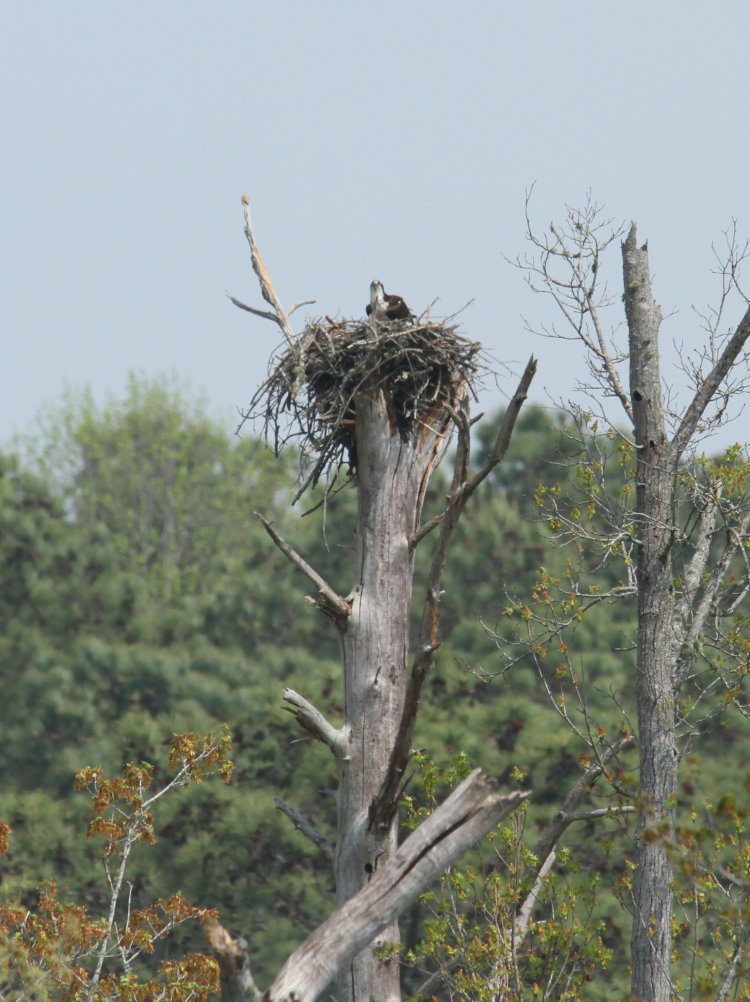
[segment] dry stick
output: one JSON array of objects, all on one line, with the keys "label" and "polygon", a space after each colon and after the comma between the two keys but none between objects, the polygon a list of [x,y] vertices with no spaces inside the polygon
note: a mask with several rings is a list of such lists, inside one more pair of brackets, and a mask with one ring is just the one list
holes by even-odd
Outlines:
[{"label": "dry stick", "polygon": [[226,290],[225,294],[230,301],[237,307],[262,318],[278,323],[278,317],[272,312],[255,308],[244,303],[233,296]]},{"label": "dry stick", "polygon": [[470,496],[506,453],[514,427],[537,367],[536,361],[532,355],[507,410],[492,451],[482,469],[469,481],[465,480],[468,466],[470,425],[465,398],[454,418],[459,426],[459,438],[453,482],[446,510],[414,535],[413,546],[431,529],[442,522],[440,535],[433,555],[419,635],[418,651],[414,660],[399,727],[387,772],[377,796],[370,806],[368,824],[371,829],[388,827],[396,813],[401,794],[402,780],[411,757],[412,742],[423,684],[433,665],[439,644],[437,638],[440,586],[452,533]]},{"label": "dry stick", "polygon": [[[250,200],[248,194],[243,194],[242,203],[244,208],[245,228],[245,234],[250,247],[252,267],[258,279],[263,297],[273,308],[275,312],[274,320],[282,330],[289,344],[293,346],[297,343],[297,337],[291,327],[287,314],[278,298],[269,275],[262,260],[253,232],[250,211]],[[250,312],[254,312],[251,308]]]},{"label": "dry stick", "polygon": [[310,579],[317,588],[320,595],[325,604],[320,606],[324,612],[330,610],[334,620],[341,629],[346,623],[351,611],[349,603],[332,588],[275,530],[271,524],[259,512],[254,512],[261,522],[269,535],[282,553]]},{"label": "dry stick", "polygon": [[306,305],[310,305],[315,304],[316,300],[311,299],[309,300],[302,300],[295,304],[290,308],[288,312],[288,316],[291,316],[298,309]]},{"label": "dry stick", "polygon": [[278,809],[290,819],[296,828],[318,847],[325,856],[331,861],[334,857],[334,845],[327,839],[319,833],[310,820],[303,815],[298,809],[288,805],[281,797],[275,797],[274,802]]},{"label": "dry stick", "polygon": [[479,840],[513,811],[528,794],[517,791],[504,795],[491,793],[491,781],[476,769],[397,850],[387,864],[375,873],[369,883],[317,928],[285,963],[266,996],[270,1002],[313,1002],[340,970],[384,929],[456,858]]}]

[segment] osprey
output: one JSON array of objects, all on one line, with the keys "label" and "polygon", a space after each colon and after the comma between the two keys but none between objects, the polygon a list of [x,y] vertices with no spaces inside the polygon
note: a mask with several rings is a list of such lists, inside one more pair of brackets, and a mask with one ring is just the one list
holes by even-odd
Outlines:
[{"label": "osprey", "polygon": [[385,293],[383,283],[379,280],[372,280],[370,287],[370,302],[366,307],[366,313],[376,321],[393,320],[412,320],[412,314],[402,298],[398,296]]}]

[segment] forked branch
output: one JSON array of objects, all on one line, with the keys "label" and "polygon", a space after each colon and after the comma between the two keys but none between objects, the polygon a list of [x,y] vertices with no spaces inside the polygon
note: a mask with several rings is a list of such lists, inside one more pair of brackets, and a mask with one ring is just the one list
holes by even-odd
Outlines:
[{"label": "forked branch", "polygon": [[285,963],[266,996],[270,1002],[313,1002],[349,960],[369,944],[455,859],[478,841],[519,806],[527,794],[517,791],[504,795],[491,792],[491,780],[476,770],[457,787],[446,801],[401,845],[387,864],[377,871],[369,883],[317,928]]},{"label": "forked branch", "polygon": [[607,764],[622,751],[634,745],[634,738],[627,734],[601,752],[597,761],[588,768],[565,797],[561,806],[543,832],[534,849],[535,856],[541,860],[546,859],[555,848],[562,834],[569,825],[580,818],[578,808],[597,780],[605,772]]},{"label": "forked branch", "polygon": [[227,293],[231,302],[239,308],[275,323],[280,327],[288,343],[291,347],[297,343],[297,337],[292,328],[289,319],[289,315],[301,306],[315,301],[307,300],[296,304],[288,314],[284,309],[277,295],[274,287],[263,261],[254,235],[250,212],[250,202],[248,194],[243,194],[242,199],[245,223],[245,234],[250,247],[252,267],[258,279],[264,300],[272,306],[273,311],[260,310],[244,303]]}]

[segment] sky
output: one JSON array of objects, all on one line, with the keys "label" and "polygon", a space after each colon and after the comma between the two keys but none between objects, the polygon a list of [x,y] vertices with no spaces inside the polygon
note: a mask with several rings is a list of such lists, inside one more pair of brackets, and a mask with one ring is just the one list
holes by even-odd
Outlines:
[{"label": "sky", "polygon": [[[284,304],[314,298],[314,315],[361,316],[375,276],[419,312],[436,298],[435,313],[460,313],[462,328],[498,361],[499,379],[488,381],[478,406],[488,412],[502,404],[531,353],[540,358],[531,400],[546,402],[574,397],[584,358],[575,344],[538,338],[525,330],[554,320],[548,300],[532,294],[507,259],[525,251],[524,197],[533,184],[531,215],[542,231],[591,194],[615,220],[638,222],[639,238],[648,239],[655,294],[667,318],[662,328],[667,377],[679,392],[687,380],[668,368],[672,342],[695,346],[704,338],[694,308],[717,302],[720,289],[711,248],[735,218],[741,234],[750,235],[748,1],[632,0],[628,5],[578,0],[375,2],[131,0],[125,5],[89,0],[6,0],[0,13],[2,284],[0,447],[59,402],[65,388],[91,387],[98,400],[123,394],[130,370],[149,376],[173,373],[229,422],[253,395],[281,338],[276,326],[234,308],[223,293],[262,307],[243,232],[241,195],[249,192],[256,238]],[[611,290],[621,291],[621,262],[617,243],[604,265]],[[618,298],[607,319],[614,329],[624,320]],[[745,439],[740,420],[729,434]]]}]

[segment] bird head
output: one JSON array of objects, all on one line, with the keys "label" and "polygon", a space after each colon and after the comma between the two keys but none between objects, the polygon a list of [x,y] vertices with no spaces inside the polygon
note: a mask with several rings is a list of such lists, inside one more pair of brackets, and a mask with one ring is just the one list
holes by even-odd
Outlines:
[{"label": "bird head", "polygon": [[371,282],[370,289],[370,303],[373,310],[377,308],[385,309],[385,293],[384,286],[381,280],[377,279]]}]

